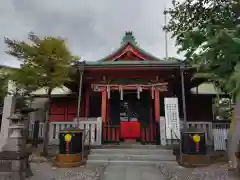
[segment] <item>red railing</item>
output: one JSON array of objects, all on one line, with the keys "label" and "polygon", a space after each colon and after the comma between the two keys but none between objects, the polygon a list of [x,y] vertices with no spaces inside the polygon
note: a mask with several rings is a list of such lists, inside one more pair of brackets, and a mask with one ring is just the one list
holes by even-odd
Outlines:
[{"label": "red railing", "polygon": [[143,144],[156,144],[157,142],[157,133],[158,131],[157,126],[158,128],[157,123],[153,123],[153,122],[147,127],[141,126],[140,131],[141,132],[140,137],[140,142]]},{"label": "red railing", "polygon": [[[140,130],[140,142],[143,144],[158,144],[159,139],[159,132],[158,125],[155,121],[155,123],[151,123],[149,126],[145,127],[146,126],[141,125]],[[102,139],[103,137],[103,143],[114,143],[119,144],[120,142],[120,125],[103,124],[103,134]]]},{"label": "red railing", "polygon": [[120,143],[120,125],[119,125],[103,124],[103,143]]}]

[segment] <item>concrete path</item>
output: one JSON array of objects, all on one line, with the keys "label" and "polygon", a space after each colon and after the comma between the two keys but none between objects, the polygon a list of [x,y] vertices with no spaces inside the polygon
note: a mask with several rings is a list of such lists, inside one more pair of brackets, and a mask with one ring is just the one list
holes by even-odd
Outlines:
[{"label": "concrete path", "polygon": [[105,170],[103,180],[165,180],[165,179],[162,175],[157,167],[158,166],[152,165],[126,165],[118,164],[120,165],[114,164],[112,165],[108,165]]}]

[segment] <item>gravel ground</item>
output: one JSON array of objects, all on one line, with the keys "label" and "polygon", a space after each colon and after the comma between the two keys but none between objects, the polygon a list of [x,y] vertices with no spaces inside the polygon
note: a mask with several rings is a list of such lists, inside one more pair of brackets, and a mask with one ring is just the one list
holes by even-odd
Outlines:
[{"label": "gravel ground", "polygon": [[101,168],[103,167],[94,168],[90,168],[80,167],[68,169],[66,168],[58,168],[52,167],[50,163],[45,162],[41,163],[31,163],[31,166],[34,176],[31,177],[26,180],[100,180],[100,176]]}]

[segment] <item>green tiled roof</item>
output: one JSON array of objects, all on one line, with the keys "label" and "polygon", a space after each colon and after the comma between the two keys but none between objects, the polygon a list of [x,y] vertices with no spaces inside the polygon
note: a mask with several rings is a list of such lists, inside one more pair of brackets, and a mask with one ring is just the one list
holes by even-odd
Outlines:
[{"label": "green tiled roof", "polygon": [[131,44],[134,48],[138,49],[142,54],[144,54],[149,57],[154,61],[158,60],[162,60],[158,58],[147,52],[138,46],[136,41],[135,37],[131,31],[127,31],[126,33],[125,31],[125,35],[122,39],[121,46],[116,50],[106,57],[103,58],[98,61],[104,61],[110,57],[114,54],[122,50],[127,44]]},{"label": "green tiled roof", "polygon": [[84,64],[87,66],[130,66],[128,65],[145,66],[157,65],[164,66],[179,66],[185,63],[182,61],[167,61],[163,60],[155,61],[137,61],[125,60],[123,61],[119,60],[117,61],[89,61]]},{"label": "green tiled roof", "polygon": [[[136,39],[131,31],[127,31],[126,33],[125,31],[125,36],[122,38],[121,45],[119,48],[106,57],[101,59],[102,60],[94,61],[85,61],[84,66],[85,64],[85,67],[124,67],[130,66],[145,67],[152,67],[163,66],[168,67],[166,66],[172,67],[170,66],[178,67],[182,65],[188,65],[183,61],[179,60],[175,58],[168,58],[171,60],[163,60],[158,58],[147,52],[143,49],[138,46]],[[122,51],[127,45],[131,45],[132,47],[136,49],[144,55],[148,57],[148,60],[140,60],[138,61],[129,59],[129,60],[124,59],[124,60],[119,59],[116,61],[109,61],[114,55]]]}]

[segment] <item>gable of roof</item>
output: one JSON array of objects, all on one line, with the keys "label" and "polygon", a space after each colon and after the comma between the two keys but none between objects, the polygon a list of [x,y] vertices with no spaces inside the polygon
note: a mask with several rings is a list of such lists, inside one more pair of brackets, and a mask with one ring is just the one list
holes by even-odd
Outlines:
[{"label": "gable of roof", "polygon": [[[98,62],[109,61],[124,61],[125,59],[129,60],[133,58],[126,58],[131,55],[132,56],[134,55],[137,59],[139,61],[162,61],[162,60],[145,51],[145,50],[139,47],[136,41],[135,37],[131,31],[127,31],[129,32],[125,32],[125,36],[122,39],[121,46],[116,50],[107,56],[99,60]],[[125,58],[121,58],[125,55],[126,55]]]}]

